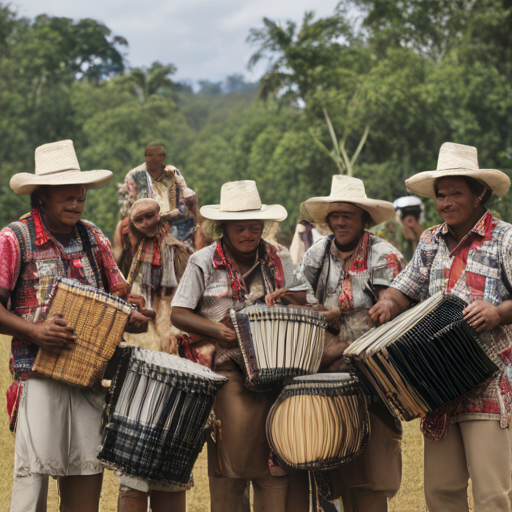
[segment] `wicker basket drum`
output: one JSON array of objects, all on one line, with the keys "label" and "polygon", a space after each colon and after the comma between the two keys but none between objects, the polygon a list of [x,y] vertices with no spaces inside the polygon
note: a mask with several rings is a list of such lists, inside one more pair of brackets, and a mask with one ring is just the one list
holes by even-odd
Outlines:
[{"label": "wicker basket drum", "polygon": [[124,301],[99,289],[84,285],[74,280],[62,278],[58,280],[52,292],[47,319],[58,313],[63,315],[65,321],[75,329],[76,340],[70,350],[55,352],[39,349],[33,368],[34,373],[80,387],[91,387],[101,379],[109,361],[113,355],[116,347],[120,342],[128,319],[132,311],[132,307]]}]

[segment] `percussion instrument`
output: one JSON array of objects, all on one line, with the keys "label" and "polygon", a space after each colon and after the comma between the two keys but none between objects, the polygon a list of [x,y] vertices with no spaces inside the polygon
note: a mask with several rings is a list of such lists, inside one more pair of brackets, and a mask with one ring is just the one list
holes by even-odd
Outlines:
[{"label": "percussion instrument", "polygon": [[310,309],[284,306],[268,306],[259,304],[248,306],[239,311],[231,310],[231,316],[243,356],[247,387],[257,391],[266,391],[274,388],[286,378],[315,373],[319,367],[325,343],[327,325],[322,315]]},{"label": "percussion instrument", "polygon": [[188,488],[193,467],[203,445],[203,433],[217,393],[227,379],[203,366],[177,356],[135,347],[128,347],[124,351],[107,396],[102,429],[102,440],[98,457],[101,461],[129,476],[149,481],[160,482]]},{"label": "percussion instrument", "polygon": [[362,453],[367,444],[369,436],[369,420],[366,399],[356,379],[347,373],[326,373],[297,377],[285,387],[270,411],[266,427],[268,441],[272,449],[282,461],[292,468],[309,470],[330,469],[352,460]]},{"label": "percussion instrument", "polygon": [[56,314],[62,314],[66,322],[73,328],[76,339],[69,349],[54,352],[39,348],[33,368],[34,373],[76,386],[89,387],[100,381],[110,359],[113,355],[116,347],[120,342],[127,322],[133,308],[123,300],[113,295],[71,279],[61,278],[56,282],[49,299],[49,310],[46,317],[50,318]]},{"label": "percussion instrument", "polygon": [[355,367],[358,378],[380,395],[391,411],[401,419],[407,421],[424,416],[445,404],[461,396],[486,380],[500,369],[486,352],[485,347],[476,333],[463,318],[463,311],[468,303],[454,295],[439,292],[386,324],[371,330],[353,343],[344,353],[346,361]]}]

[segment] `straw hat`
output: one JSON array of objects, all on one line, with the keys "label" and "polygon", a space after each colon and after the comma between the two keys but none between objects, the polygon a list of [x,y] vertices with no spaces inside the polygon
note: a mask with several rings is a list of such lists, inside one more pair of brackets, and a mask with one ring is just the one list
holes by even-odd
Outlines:
[{"label": "straw hat", "polygon": [[311,198],[301,204],[301,214],[307,219],[312,219],[314,223],[321,224],[325,223],[332,203],[342,202],[353,204],[368,212],[371,216],[373,221],[372,225],[379,224],[388,220],[394,216],[395,210],[393,204],[387,201],[371,199],[367,198],[363,181],[359,179],[343,175],[334,175],[332,179],[331,194],[328,196]]},{"label": "straw hat", "polygon": [[255,181],[251,180],[238,181],[228,182],[222,185],[220,200],[220,205],[208,205],[201,207],[200,213],[204,218],[215,221],[244,220],[262,220],[283,221],[287,216],[287,211],[282,205],[266,205],[262,204]]},{"label": "straw hat", "polygon": [[441,146],[436,170],[422,172],[415,175],[405,181],[407,187],[410,191],[429,198],[435,198],[434,184],[436,179],[449,176],[456,177],[466,176],[479,180],[489,187],[495,195],[502,196],[506,194],[510,186],[510,180],[506,174],[498,170],[490,169],[480,169],[478,163],[477,148],[470,146],[448,142]]},{"label": "straw hat", "polygon": [[74,148],[72,139],[41,145],[35,151],[35,174],[27,173],[18,173],[11,178],[10,185],[13,191],[20,195],[30,194],[42,185],[87,185],[87,188],[97,189],[107,185],[112,176],[112,172],[107,170],[81,171]]}]

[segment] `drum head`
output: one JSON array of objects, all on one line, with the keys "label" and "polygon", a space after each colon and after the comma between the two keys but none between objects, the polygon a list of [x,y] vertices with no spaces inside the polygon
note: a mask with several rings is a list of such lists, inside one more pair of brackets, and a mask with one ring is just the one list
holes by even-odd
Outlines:
[{"label": "drum head", "polygon": [[308,383],[312,382],[333,383],[339,382],[342,383],[346,383],[352,380],[357,380],[350,373],[346,372],[340,372],[336,373],[320,373],[295,377],[292,382],[301,382]]}]

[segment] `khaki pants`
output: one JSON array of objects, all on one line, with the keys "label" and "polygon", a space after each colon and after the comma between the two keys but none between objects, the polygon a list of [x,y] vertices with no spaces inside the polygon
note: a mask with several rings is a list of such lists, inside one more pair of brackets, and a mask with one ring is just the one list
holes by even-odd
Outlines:
[{"label": "khaki pants", "polygon": [[488,420],[473,420],[448,425],[447,437],[438,441],[424,440],[425,476],[425,495],[429,512],[467,512],[469,508],[467,496],[468,481],[471,477],[473,488],[474,512],[510,512],[511,507],[508,495],[511,489],[511,476],[512,462],[511,439],[509,429],[501,429],[498,421]]}]

